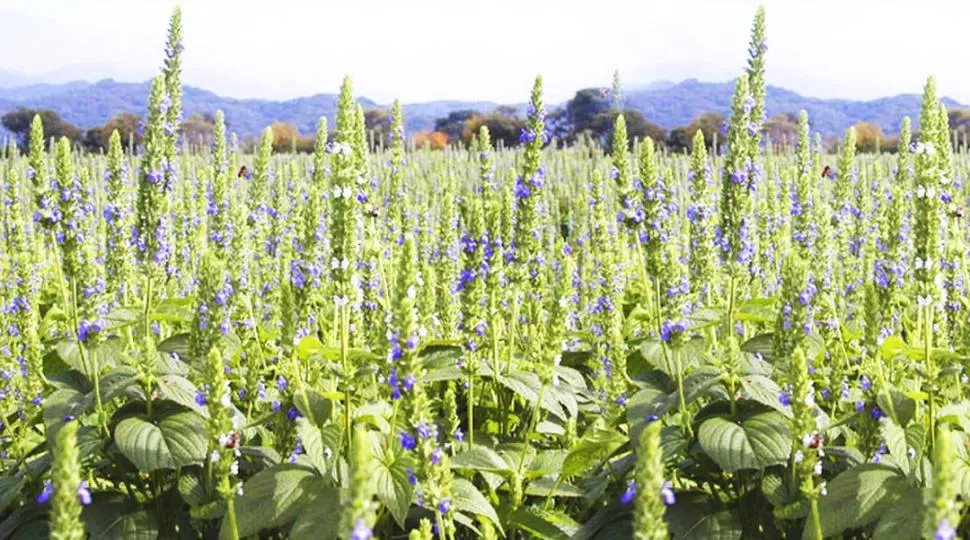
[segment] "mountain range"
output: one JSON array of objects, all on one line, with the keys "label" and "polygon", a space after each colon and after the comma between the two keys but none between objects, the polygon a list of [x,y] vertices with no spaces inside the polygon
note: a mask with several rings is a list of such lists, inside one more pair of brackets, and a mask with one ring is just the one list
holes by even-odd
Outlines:
[{"label": "mountain range", "polygon": [[[101,125],[120,111],[144,114],[150,82],[134,83],[106,79],[95,82],[75,81],[53,84],[6,76],[0,69],[0,115],[21,107],[52,109],[68,121],[85,129]],[[337,94],[321,94],[283,101],[227,98],[197,87],[184,86],[183,108],[186,115],[224,110],[230,130],[242,137],[257,136],[262,129],[276,121],[292,123],[303,133],[312,133],[320,115],[333,121]],[[836,135],[859,121],[877,123],[887,134],[897,132],[901,118],[907,115],[918,120],[921,97],[914,93],[865,101],[806,97],[785,88],[768,86],[766,102],[768,115],[807,110],[814,130],[825,135]],[[733,82],[714,83],[689,79],[676,83],[665,81],[625,90],[623,97],[625,106],[640,111],[649,121],[667,129],[687,124],[703,112],[730,113]],[[488,101],[439,100],[404,105],[408,131],[412,133],[432,128],[436,119],[456,110],[469,109],[485,112],[493,111],[502,104]],[[366,109],[387,106],[359,96],[358,100]],[[949,109],[964,108],[962,104],[945,97],[943,101]]]}]

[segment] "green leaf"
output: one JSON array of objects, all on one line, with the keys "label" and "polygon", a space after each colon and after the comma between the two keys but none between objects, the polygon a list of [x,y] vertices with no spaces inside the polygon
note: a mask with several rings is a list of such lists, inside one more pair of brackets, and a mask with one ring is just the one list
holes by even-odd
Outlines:
[{"label": "green leaf", "polygon": [[823,535],[828,537],[840,534],[849,529],[866,527],[880,519],[893,505],[906,496],[908,491],[918,489],[913,486],[895,469],[882,465],[869,463],[844,471],[827,484],[827,495],[819,499],[819,511]]},{"label": "green leaf", "polygon": [[340,495],[334,488],[326,488],[319,494],[312,490],[290,531],[290,540],[315,540],[337,538],[340,521]]},{"label": "green leaf", "polygon": [[710,417],[702,423],[698,432],[698,441],[705,452],[724,470],[730,472],[745,469],[757,469],[783,463],[789,458],[792,443],[787,420],[777,411],[767,411],[747,415],[739,423],[733,422],[727,414]]},{"label": "green leaf", "polygon": [[417,466],[413,454],[403,453],[395,456],[394,462],[389,463],[381,462],[381,465],[377,467],[374,480],[378,497],[391,513],[399,527],[404,528],[406,519],[412,500],[414,489],[409,482],[408,468],[413,469]]},{"label": "green leaf", "polygon": [[109,540],[153,540],[158,538],[160,530],[154,514],[145,508],[140,508],[126,499],[121,493],[114,492],[95,493],[91,504],[84,508],[82,516],[86,532],[90,533],[90,539]]},{"label": "green leaf", "polygon": [[5,476],[0,478],[0,513],[6,510],[9,505],[20,496],[25,480],[23,476]]},{"label": "green leaf", "polygon": [[453,505],[459,511],[464,512],[483,517],[491,521],[500,532],[504,533],[503,527],[497,513],[494,508],[477,488],[470,482],[463,478],[454,478],[452,487]]},{"label": "green leaf", "polygon": [[792,415],[791,409],[782,405],[779,400],[781,389],[773,380],[768,377],[761,375],[750,375],[741,378],[741,386],[745,399],[750,399],[763,404],[774,409],[790,419]]},{"label": "green leaf", "polygon": [[162,353],[175,354],[181,359],[185,361],[191,360],[191,341],[189,333],[179,333],[171,336],[165,339],[157,345],[156,350]]},{"label": "green leaf", "polygon": [[[144,393],[140,386],[137,385],[137,373],[134,368],[127,366],[120,366],[102,374],[100,378],[100,383],[102,403],[106,404],[110,402],[118,396],[124,394],[135,395],[144,400]],[[93,391],[88,393],[88,398],[91,403],[95,403],[95,396]]]},{"label": "green leaf", "polygon": [[163,469],[172,469],[200,463],[206,458],[208,444],[204,419],[194,412],[185,411],[166,414],[159,420],[153,422],[144,415],[129,417],[120,421],[115,429],[114,440],[120,451],[142,472]]},{"label": "green leaf", "polygon": [[303,387],[294,391],[293,400],[295,406],[305,417],[313,419],[317,426],[321,426],[327,423],[331,419],[333,411],[333,402],[320,394],[316,389]]},{"label": "green leaf", "polygon": [[[270,469],[259,472],[243,484],[243,495],[235,495],[235,506],[238,532],[240,538],[254,535],[262,530],[282,527],[296,520],[307,506],[320,506],[304,504],[311,496],[314,484],[320,482],[317,473],[311,468],[296,464],[285,463]],[[226,540],[229,536],[228,527],[224,520],[219,537]],[[340,519],[336,513],[333,519]]]},{"label": "green leaf", "polygon": [[[305,456],[314,467],[323,475],[328,474],[330,459],[327,458],[327,452],[324,446],[320,429],[314,425],[305,417],[301,417],[296,420],[296,432],[304,449]],[[332,459],[333,453],[333,449],[329,449],[329,454]]]},{"label": "green leaf", "polygon": [[924,522],[923,518],[927,502],[931,495],[930,489],[906,489],[905,494],[883,514],[873,532],[873,537],[882,540],[910,540],[916,538],[929,537],[923,534]]},{"label": "green leaf", "polygon": [[574,497],[576,498],[585,497],[586,493],[581,488],[565,482],[559,482],[557,486],[555,479],[549,478],[540,478],[529,483],[525,489],[525,493],[531,496],[546,497],[550,495],[557,497]]},{"label": "green leaf", "polygon": [[730,509],[721,505],[708,494],[694,491],[677,492],[677,503],[667,508],[668,528],[675,538],[682,539],[708,540],[712,539],[723,540],[735,540],[741,538],[743,530],[742,524],[738,515]]},{"label": "green leaf", "polygon": [[509,528],[521,531],[534,538],[540,538],[554,540],[568,540],[577,528],[569,528],[572,530],[565,530],[560,526],[547,517],[548,513],[540,509],[529,507],[524,507],[514,512],[508,519]]},{"label": "green leaf", "polygon": [[876,401],[881,410],[887,414],[894,412],[899,425],[904,427],[913,419],[916,409],[916,402],[912,398],[908,397],[902,392],[894,388],[890,389],[891,399],[886,394],[886,392],[880,391],[877,396]]},{"label": "green leaf", "polygon": [[589,429],[575,446],[571,448],[563,463],[561,474],[564,478],[569,478],[584,471],[607,458],[629,439],[613,429],[607,429],[595,424]]},{"label": "green leaf", "polygon": [[511,469],[508,463],[492,449],[480,445],[476,445],[455,455],[451,460],[451,468],[456,469],[465,469],[502,474],[510,473]]},{"label": "green leaf", "polygon": [[123,353],[123,345],[120,339],[112,337],[94,347],[85,346],[83,356],[77,338],[65,338],[58,342],[55,349],[60,359],[68,366],[82,373],[89,373],[92,359],[97,360],[99,366],[102,370],[107,368],[114,367]]},{"label": "green leaf", "polygon": [[49,442],[50,440],[52,445],[57,433],[63,425],[65,416],[77,417],[87,411],[89,403],[85,394],[72,389],[60,389],[47,396],[43,403],[43,417]]},{"label": "green leaf", "polygon": [[[539,395],[539,391],[542,385],[538,375],[529,372],[515,371],[508,377],[500,376],[499,381],[502,385],[508,388],[521,397],[534,407],[538,401]],[[562,420],[566,420],[566,414],[559,402],[548,391],[544,391],[542,397],[542,402],[541,407]]]},{"label": "green leaf", "polygon": [[158,379],[158,392],[161,398],[167,399],[196,412],[205,418],[209,417],[208,407],[199,405],[196,401],[196,397],[198,390],[194,384],[184,377],[177,375],[166,375]]}]

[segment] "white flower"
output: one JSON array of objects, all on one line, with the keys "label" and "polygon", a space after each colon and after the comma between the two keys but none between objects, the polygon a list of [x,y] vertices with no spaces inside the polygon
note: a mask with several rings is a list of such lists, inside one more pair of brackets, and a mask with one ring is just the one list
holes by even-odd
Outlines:
[{"label": "white flower", "polygon": [[341,198],[343,196],[343,192],[341,187],[338,186],[334,188],[333,195],[334,198],[337,199]]},{"label": "white flower", "polygon": [[820,476],[822,473],[822,462],[817,460],[814,467],[814,471],[813,471],[816,476]]},{"label": "white flower", "polygon": [[227,393],[224,393],[220,401],[221,405],[226,408],[228,408],[232,406],[232,404],[231,397],[229,392],[225,392]]},{"label": "white flower", "polygon": [[220,446],[225,447],[230,443],[231,439],[231,435],[230,433],[226,433],[219,436],[218,442]]},{"label": "white flower", "polygon": [[366,183],[368,181],[367,180],[363,175],[359,174],[358,175],[356,180],[359,185],[362,185]]},{"label": "white flower", "polygon": [[804,459],[805,458],[804,454],[801,450],[797,450],[794,456],[795,463],[801,463]]},{"label": "white flower", "polygon": [[407,298],[410,300],[415,300],[416,298],[416,290],[414,286],[412,285],[413,286],[409,286],[406,292]]},{"label": "white flower", "polygon": [[244,495],[243,484],[241,481],[238,485],[237,491],[237,495],[240,496]]},{"label": "white flower", "polygon": [[239,470],[239,462],[237,461],[233,461],[230,467],[230,474],[233,476],[238,476]]},{"label": "white flower", "polygon": [[826,482],[822,482],[821,486],[820,495],[822,496],[826,496],[828,492],[827,491],[827,484]]},{"label": "white flower", "polygon": [[214,463],[217,462],[221,459],[221,455],[220,454],[217,450],[213,450],[210,456],[210,461]]},{"label": "white flower", "polygon": [[944,175],[942,175],[940,179],[940,183],[943,185],[948,185],[953,181],[948,176]]},{"label": "white flower", "polygon": [[936,193],[936,187],[931,185],[926,188],[926,195],[931,198],[935,197]]},{"label": "white flower", "polygon": [[922,185],[918,185],[916,191],[916,197],[918,198],[922,198],[926,197],[926,188]]}]

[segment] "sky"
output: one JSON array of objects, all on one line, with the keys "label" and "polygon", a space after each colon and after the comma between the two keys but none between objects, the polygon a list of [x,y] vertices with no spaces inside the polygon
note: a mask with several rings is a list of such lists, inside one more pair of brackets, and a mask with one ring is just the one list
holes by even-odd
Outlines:
[{"label": "sky", "polygon": [[[642,0],[182,0],[185,51],[183,81],[229,97],[281,99],[336,92],[345,73],[353,76],[355,93],[385,104],[396,98],[408,103],[440,99],[485,100],[507,103],[526,102],[536,73],[543,76],[547,102],[565,102],[578,88],[609,85],[615,68],[628,88],[663,80],[678,81],[688,78],[714,82],[729,81],[744,69],[751,23],[759,3],[767,8],[767,82],[813,97],[867,99],[921,91],[927,75],[936,75],[941,94],[970,104],[970,74],[961,55],[966,40],[948,21],[970,19],[970,2],[955,0]],[[161,66],[168,18],[175,0],[0,0],[0,31],[7,53],[0,57],[0,67],[50,82],[76,79],[148,80]]]}]

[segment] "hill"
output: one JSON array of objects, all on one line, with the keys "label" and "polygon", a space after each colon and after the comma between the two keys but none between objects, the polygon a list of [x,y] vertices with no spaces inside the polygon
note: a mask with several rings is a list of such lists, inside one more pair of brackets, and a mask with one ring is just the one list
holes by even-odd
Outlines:
[{"label": "hill", "polygon": [[[0,88],[0,114],[22,107],[53,109],[67,120],[85,129],[103,124],[120,111],[144,114],[150,83],[129,83],[106,79],[93,83],[79,81],[57,84],[38,83]],[[227,98],[197,87],[187,86],[183,89],[185,114],[211,113],[219,109],[224,110],[231,130],[242,136],[254,136],[274,121],[293,123],[303,133],[312,133],[319,116],[334,118],[337,94],[321,94],[283,101]],[[838,134],[859,121],[872,122],[880,125],[887,134],[898,131],[900,120],[905,114],[917,119],[921,98],[915,94],[901,95],[866,101],[806,97],[784,88],[769,86],[767,94],[768,115],[808,110],[814,130],[826,135]],[[710,111],[726,114],[730,111],[733,83],[710,83],[690,79],[677,83],[662,82],[627,91],[624,97],[626,106],[640,111],[651,121],[667,129],[687,124],[699,114]],[[404,105],[408,131],[413,132],[432,128],[435,120],[455,110],[470,109],[486,112],[494,110],[500,104],[487,101],[468,102],[450,99]],[[362,96],[359,100],[365,108],[384,106]],[[945,98],[944,102],[951,109],[964,107],[953,100]]]}]

